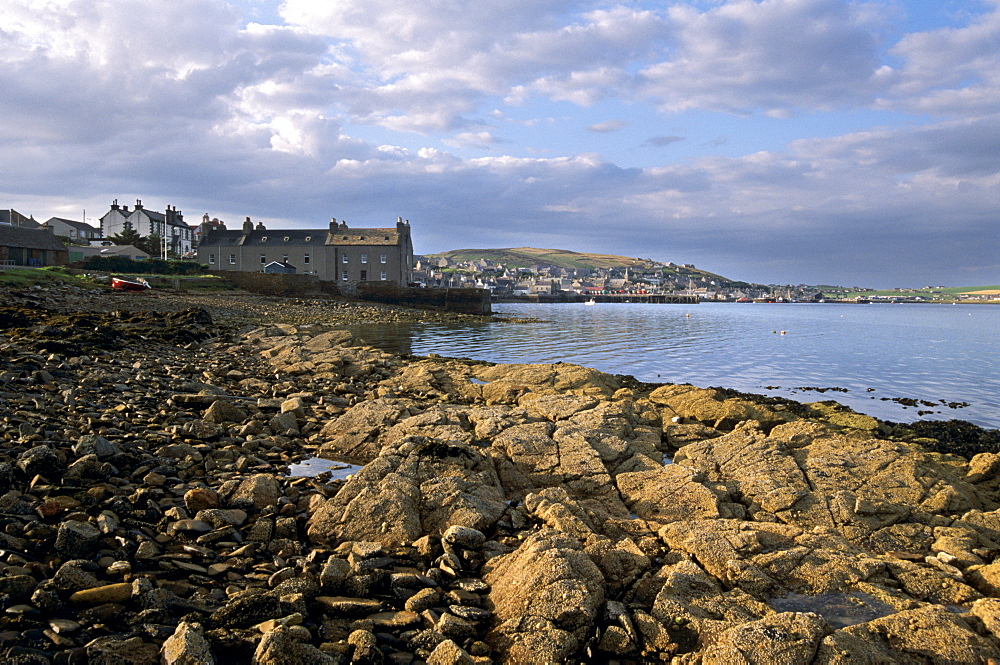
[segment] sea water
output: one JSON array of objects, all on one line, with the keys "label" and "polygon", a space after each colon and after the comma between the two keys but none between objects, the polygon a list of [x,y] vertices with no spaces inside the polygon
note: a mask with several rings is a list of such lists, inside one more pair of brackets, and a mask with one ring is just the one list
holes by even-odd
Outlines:
[{"label": "sea water", "polygon": [[422,355],[431,354],[507,363],[575,363],[614,374],[629,374],[644,382],[688,383],[701,387],[718,386],[807,402],[831,399],[878,418],[899,422],[960,418],[988,428],[1000,428],[1000,305],[777,303],[706,303],[686,305],[612,303],[589,306],[581,304],[495,304],[494,313],[531,322],[444,323],[367,325],[351,328],[358,337],[385,350]]}]

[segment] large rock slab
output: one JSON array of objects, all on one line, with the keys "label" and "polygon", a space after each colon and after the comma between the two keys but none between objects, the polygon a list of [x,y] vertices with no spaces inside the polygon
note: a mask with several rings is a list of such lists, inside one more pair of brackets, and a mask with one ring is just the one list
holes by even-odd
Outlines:
[{"label": "large rock slab", "polygon": [[363,402],[351,408],[338,418],[326,424],[320,432],[320,436],[325,439],[319,450],[319,456],[330,458],[342,458],[363,461],[373,460],[382,448],[378,438],[399,421],[410,416],[412,403],[406,401],[388,398],[382,398]]},{"label": "large rock slab", "polygon": [[488,529],[506,511],[506,502],[491,460],[471,446],[454,444],[424,437],[408,437],[397,444],[387,447],[379,457],[355,474],[338,493],[320,506],[307,523],[310,540],[323,543],[332,543],[344,540],[372,541],[388,545],[408,544],[426,534],[440,535],[452,524],[482,530]]},{"label": "large rock slab", "polygon": [[486,638],[505,662],[562,662],[579,649],[597,617],[605,598],[604,579],[598,567],[581,549],[579,540],[551,530],[543,530],[529,537],[517,550],[490,563],[486,581],[490,584],[489,603],[496,616],[496,623]]}]

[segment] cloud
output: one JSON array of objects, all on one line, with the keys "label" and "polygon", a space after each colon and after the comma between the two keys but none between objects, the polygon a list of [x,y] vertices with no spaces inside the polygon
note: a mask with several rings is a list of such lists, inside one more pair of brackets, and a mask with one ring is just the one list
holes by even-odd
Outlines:
[{"label": "cloud", "polygon": [[[118,198],[238,220],[249,214],[272,225],[315,226],[335,216],[363,226],[402,216],[413,220],[418,251],[444,250],[463,244],[510,246],[532,244],[640,255],[703,265],[733,277],[763,281],[838,281],[838,275],[947,283],[948,270],[1000,279],[990,238],[1000,213],[998,143],[1000,8],[995,1],[971,17],[896,38],[889,4],[827,0],[744,0],[603,6],[566,0],[424,3],[284,0],[278,24],[253,0],[248,16],[224,0],[12,1],[0,4],[0,130],[7,168],[0,190],[4,207],[31,206],[25,212],[87,208],[89,215]],[[587,131],[631,137],[612,161],[574,148],[571,140]],[[676,150],[633,150],[642,145]]]},{"label": "cloud", "polygon": [[593,124],[587,127],[589,131],[597,133],[614,133],[626,127],[628,125],[623,120],[616,119],[615,119]]},{"label": "cloud", "polygon": [[668,136],[664,135],[654,136],[647,139],[646,143],[652,146],[659,147],[664,147],[685,140],[684,137],[673,135]]}]

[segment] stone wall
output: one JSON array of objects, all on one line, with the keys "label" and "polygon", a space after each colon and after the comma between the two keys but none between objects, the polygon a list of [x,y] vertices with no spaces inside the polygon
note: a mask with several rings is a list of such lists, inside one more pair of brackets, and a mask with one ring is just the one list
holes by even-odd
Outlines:
[{"label": "stone wall", "polygon": [[313,275],[249,272],[223,271],[213,271],[211,272],[228,280],[240,288],[255,294],[289,297],[315,295],[319,294],[328,295],[342,295],[336,282],[324,281]]},{"label": "stone wall", "polygon": [[315,295],[344,295],[367,301],[423,309],[433,309],[477,315],[489,315],[491,311],[490,291],[483,289],[434,289],[401,287],[391,282],[337,282],[321,280],[314,275],[282,274],[254,272],[212,271],[243,289],[255,294],[289,297]]},{"label": "stone wall", "polygon": [[421,288],[400,287],[392,283],[380,282],[360,282],[355,285],[356,296],[363,300],[424,309],[437,309],[461,313],[479,315],[488,315],[492,313],[490,291],[485,289]]}]

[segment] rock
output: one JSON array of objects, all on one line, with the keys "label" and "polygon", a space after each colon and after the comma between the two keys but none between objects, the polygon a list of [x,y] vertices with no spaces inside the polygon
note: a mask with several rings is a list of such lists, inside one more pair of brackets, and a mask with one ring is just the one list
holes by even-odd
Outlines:
[{"label": "rock", "polygon": [[310,518],[307,533],[312,541],[321,543],[348,540],[367,540],[389,545],[409,544],[426,533],[439,534],[454,524],[482,531],[492,525],[507,508],[492,463],[476,449],[466,446],[455,446],[417,437],[408,437],[383,451],[379,457],[353,476],[336,496],[326,501]]},{"label": "rock", "polygon": [[489,596],[497,619],[486,640],[504,658],[512,661],[557,662],[565,659],[579,649],[604,600],[604,581],[600,571],[581,549],[578,540],[550,530],[543,530],[531,536],[514,552],[490,562],[486,581],[492,586]]},{"label": "rock", "polygon": [[476,662],[465,650],[460,647],[451,639],[446,639],[437,645],[426,660],[427,665],[474,665]]},{"label": "rock", "polygon": [[485,543],[486,537],[481,531],[469,527],[465,527],[458,525],[452,525],[442,534],[442,541],[453,546],[474,549],[478,549]]},{"label": "rock", "polygon": [[280,495],[280,489],[274,476],[269,474],[257,474],[242,481],[227,501],[231,507],[258,511],[277,506]]},{"label": "rock", "polygon": [[205,638],[201,625],[185,621],[180,621],[173,633],[163,644],[161,648],[161,662],[165,665],[214,665],[215,661],[209,644]]},{"label": "rock", "polygon": [[55,544],[55,548],[62,556],[70,558],[78,558],[86,556],[97,547],[101,534],[100,530],[90,523],[73,520],[69,520],[60,524],[57,533]]},{"label": "rock", "polygon": [[208,488],[193,488],[185,493],[183,498],[185,507],[194,515],[203,510],[218,508],[220,504],[219,496],[215,491]]},{"label": "rock", "polygon": [[266,620],[279,617],[282,611],[278,598],[268,593],[255,593],[235,598],[222,607],[211,614],[208,620],[209,625],[230,628],[247,628]]},{"label": "rock", "polygon": [[977,634],[964,619],[939,605],[929,605],[916,609],[904,611],[871,621],[839,630],[824,638],[815,656],[815,662],[844,663],[869,662],[914,662],[927,661],[929,654],[934,662],[973,663],[985,663],[998,656],[997,644]]},{"label": "rock", "polygon": [[384,398],[361,403],[353,407],[337,419],[324,426],[319,435],[327,440],[320,448],[319,455],[325,457],[341,457],[369,461],[375,458],[379,452],[378,437],[401,419],[410,415],[407,402],[399,400]]},{"label": "rock", "polygon": [[86,651],[87,663],[91,665],[146,665],[159,662],[159,648],[154,644],[145,641],[139,637],[124,638],[117,636],[107,636],[94,639],[86,645]]},{"label": "rock", "polygon": [[342,661],[334,656],[324,653],[319,649],[298,639],[299,633],[292,628],[280,625],[265,634],[258,644],[251,661],[252,665],[285,665],[289,663],[300,663],[314,665],[339,665]]},{"label": "rock", "polygon": [[69,598],[70,602],[95,604],[104,603],[119,603],[124,602],[130,599],[132,595],[132,584],[128,583],[116,583],[77,591],[71,594]]},{"label": "rock", "polygon": [[248,418],[247,412],[235,405],[232,401],[224,399],[216,399],[203,414],[202,418],[206,421],[219,424],[228,423],[244,423]]},{"label": "rock", "polygon": [[778,613],[734,627],[724,632],[702,652],[701,662],[707,665],[728,665],[735,662],[765,662],[777,665],[795,665],[806,662],[811,662],[821,641],[833,631],[819,615],[804,613]]},{"label": "rock", "polygon": [[66,466],[53,449],[46,445],[40,445],[29,449],[18,456],[16,464],[23,474],[30,479],[36,475],[40,475],[50,480],[58,479]]}]

